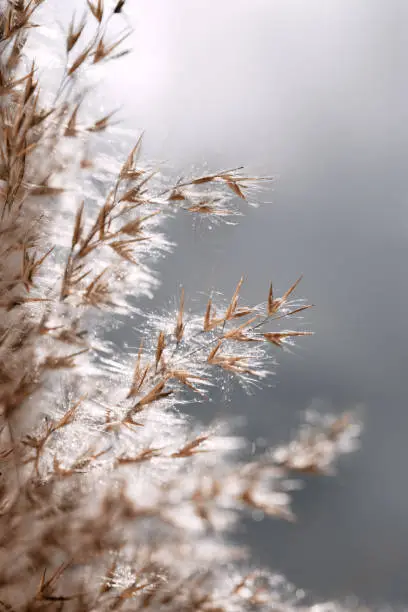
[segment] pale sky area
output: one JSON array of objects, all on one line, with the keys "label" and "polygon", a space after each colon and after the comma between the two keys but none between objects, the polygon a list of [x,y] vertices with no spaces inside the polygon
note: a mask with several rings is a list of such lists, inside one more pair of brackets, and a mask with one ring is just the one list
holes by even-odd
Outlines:
[{"label": "pale sky area", "polygon": [[[245,525],[239,540],[253,545],[253,560],[279,569],[298,585],[324,598],[354,594],[370,603],[408,603],[408,410],[406,406],[407,332],[408,187],[406,166],[408,157],[408,2],[399,0],[128,0],[125,12],[135,32],[131,40],[134,51],[112,70],[104,105],[120,108],[127,126],[146,129],[145,153],[170,162],[177,169],[206,163],[213,169],[245,165],[252,171],[280,176],[261,208],[248,210],[237,227],[193,228],[189,218],[181,217],[171,224],[171,237],[179,243],[178,251],[161,265],[162,284],[156,306],[170,304],[182,283],[189,296],[215,287],[230,293],[242,273],[248,278],[243,295],[259,301],[265,299],[270,279],[281,292],[303,273],[299,293],[317,305],[306,321],[316,336],[302,341],[292,355],[281,355],[274,386],[248,398],[241,389],[233,390],[231,402],[213,402],[203,421],[215,414],[238,414],[247,416],[247,435],[254,439],[261,435],[274,443],[287,438],[308,406],[316,403],[335,411],[362,406],[365,425],[361,451],[342,460],[336,478],[312,481],[295,497],[296,525],[266,520]],[[61,20],[70,3],[54,0],[61,5]]]}]

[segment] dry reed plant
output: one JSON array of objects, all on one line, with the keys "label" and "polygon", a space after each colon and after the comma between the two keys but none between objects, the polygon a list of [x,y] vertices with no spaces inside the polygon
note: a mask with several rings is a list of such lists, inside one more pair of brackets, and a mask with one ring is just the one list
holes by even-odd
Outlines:
[{"label": "dry reed plant", "polygon": [[[229,299],[210,298],[201,313],[193,314],[186,308],[187,298],[181,291],[177,310],[159,315],[144,313],[139,349],[126,355],[105,339],[104,330],[120,318],[128,325],[138,297],[153,294],[158,281],[150,266],[173,247],[163,232],[165,218],[180,212],[222,220],[238,215],[237,200],[250,200],[263,180],[233,169],[171,181],[140,160],[141,138],[124,154],[125,140],[114,135],[112,113],[95,116],[95,73],[127,53],[128,30],[120,30],[126,1],[87,0],[83,19],[72,19],[63,38],[46,23],[49,2],[40,0],[2,0],[0,7],[0,505],[0,608],[10,612],[35,610],[221,612],[306,609],[300,593],[279,576],[253,568],[242,550],[228,544],[227,536],[242,511],[255,511],[293,521],[289,498],[298,473],[328,473],[339,455],[355,448],[361,426],[351,413],[336,417],[311,416],[295,441],[245,461],[245,443],[220,423],[200,430],[181,411],[184,402],[205,401],[212,388],[227,377],[256,386],[270,373],[270,355],[310,332],[281,327],[286,320],[296,321],[309,305],[293,298],[300,278],[280,298],[266,286],[264,304],[240,305],[241,278]],[[49,77],[49,71],[60,76],[56,86]]]}]

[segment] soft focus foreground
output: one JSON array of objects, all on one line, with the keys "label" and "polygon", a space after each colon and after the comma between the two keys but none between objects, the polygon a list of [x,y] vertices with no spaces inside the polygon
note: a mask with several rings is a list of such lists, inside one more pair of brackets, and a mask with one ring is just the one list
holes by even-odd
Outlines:
[{"label": "soft focus foreground", "polygon": [[[158,282],[152,267],[159,257],[168,256],[174,246],[164,233],[166,219],[179,213],[226,223],[243,213],[241,204],[254,204],[265,179],[246,175],[240,167],[173,179],[141,160],[141,136],[122,133],[110,108],[100,111],[104,76],[127,51],[126,2],[89,1],[84,7],[84,18],[73,18],[63,37],[48,16],[47,2],[1,2],[0,117],[2,137],[0,143],[0,306],[1,506],[0,599],[5,609],[225,611],[306,607],[303,595],[278,576],[252,568],[246,552],[231,545],[227,539],[241,511],[257,511],[291,521],[290,495],[300,473],[329,473],[337,456],[355,448],[361,426],[350,413],[336,418],[309,414],[295,441],[244,460],[249,454],[245,441],[231,433],[224,422],[203,429],[182,415],[185,402],[206,402],[213,387],[235,378],[247,389],[264,383],[273,365],[273,352],[292,345],[296,338],[311,333],[301,326],[301,315],[311,306],[295,297],[300,278],[279,297],[266,279],[264,304],[240,304],[241,278],[228,298],[210,294],[201,313],[192,313],[182,289],[174,312],[157,313],[139,312],[136,299],[153,295]],[[127,355],[107,340],[104,332],[113,326],[131,324],[134,312],[138,315],[139,347]]]}]

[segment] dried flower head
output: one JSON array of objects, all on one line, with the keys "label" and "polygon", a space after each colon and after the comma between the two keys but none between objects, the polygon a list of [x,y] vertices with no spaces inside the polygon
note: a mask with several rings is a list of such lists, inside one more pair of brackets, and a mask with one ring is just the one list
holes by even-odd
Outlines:
[{"label": "dried flower head", "polygon": [[[311,306],[292,298],[300,279],[280,297],[274,296],[271,284],[265,304],[242,305],[240,295],[244,279],[240,279],[227,301],[212,295],[195,315],[187,307],[189,296],[182,290],[174,313],[140,312],[138,350],[124,352],[107,339],[106,330],[135,312],[135,301],[142,296],[152,296],[158,281],[153,268],[159,256],[167,255],[174,246],[164,234],[166,218],[180,211],[200,218],[227,219],[242,214],[236,202],[248,200],[264,179],[247,175],[239,168],[171,180],[140,160],[142,137],[125,150],[126,138],[116,138],[112,155],[104,134],[113,129],[111,108],[94,116],[87,79],[107,62],[124,56],[128,29],[111,31],[112,19],[123,19],[126,1],[85,0],[83,18],[69,21],[64,40],[52,35],[54,22],[51,4],[40,0],[0,0],[0,352],[0,605],[9,612],[40,610],[75,612],[145,610],[171,612],[225,612],[305,609],[298,591],[277,575],[247,568],[242,552],[222,538],[243,511],[254,511],[293,521],[290,504],[293,472],[327,472],[338,455],[352,449],[360,428],[350,415],[310,422],[294,442],[245,462],[245,442],[220,424],[199,429],[180,410],[185,402],[206,400],[211,388],[229,379],[256,386],[270,374],[271,352],[311,332],[279,328],[284,319],[300,323],[298,314]],[[52,68],[42,71],[45,56]]]}]

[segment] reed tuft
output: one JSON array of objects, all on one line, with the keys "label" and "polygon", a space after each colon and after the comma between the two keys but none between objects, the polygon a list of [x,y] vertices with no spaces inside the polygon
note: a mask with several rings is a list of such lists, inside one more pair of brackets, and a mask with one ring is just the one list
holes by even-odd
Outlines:
[{"label": "reed tuft", "polygon": [[[129,51],[123,45],[130,33],[127,27],[120,28],[129,5],[126,1],[85,0],[83,17],[69,21],[64,39],[49,39],[43,29],[52,3],[42,0],[0,0],[0,605],[9,612],[40,610],[72,612],[146,610],[176,612],[227,612],[307,609],[298,591],[274,573],[251,568],[250,559],[226,539],[241,514],[254,511],[292,521],[291,492],[297,477],[304,473],[330,473],[338,456],[356,448],[361,425],[352,414],[329,418],[312,414],[293,442],[248,458],[245,441],[220,422],[201,428],[182,413],[185,402],[206,401],[212,389],[227,378],[258,387],[270,374],[272,352],[290,348],[296,339],[312,332],[299,329],[301,314],[311,306],[294,297],[300,278],[280,298],[266,284],[264,304],[241,304],[242,278],[227,300],[211,295],[200,313],[187,308],[189,296],[182,290],[175,312],[144,313],[139,328],[140,348],[124,353],[107,340],[105,330],[133,313],[137,299],[153,294],[158,282],[153,269],[159,256],[169,256],[173,246],[165,234],[166,219],[178,213],[224,221],[242,214],[237,202],[248,203],[267,179],[247,175],[241,167],[171,180],[141,159],[142,136],[125,153],[118,139],[115,157],[103,153],[105,133],[112,130],[114,111],[94,115],[88,76]],[[43,69],[44,45],[48,55],[58,57],[55,83]]]}]

